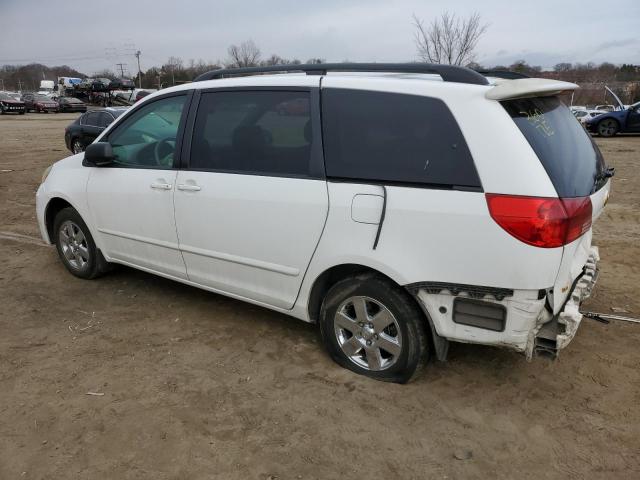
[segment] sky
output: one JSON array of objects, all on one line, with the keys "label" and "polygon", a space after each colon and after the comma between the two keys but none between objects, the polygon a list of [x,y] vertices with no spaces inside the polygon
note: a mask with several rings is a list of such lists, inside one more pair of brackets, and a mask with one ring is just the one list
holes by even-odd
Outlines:
[{"label": "sky", "polygon": [[334,61],[400,62],[417,60],[412,17],[414,13],[427,23],[445,11],[461,16],[477,12],[488,26],[476,49],[476,60],[484,66],[507,65],[521,59],[547,69],[560,62],[603,62],[640,64],[640,0],[620,0],[610,3],[593,0],[536,0],[532,1],[478,0],[237,0],[109,0],[97,3],[84,0],[0,0],[0,64],[43,63],[50,66],[67,64],[87,74],[106,69],[118,71],[117,63],[123,63],[126,73],[135,73],[137,69],[134,52],[140,49],[142,70],[164,63],[169,56],[208,61],[225,61],[229,45],[251,39],[260,47],[264,59],[273,53],[285,58],[307,59],[314,57]]}]

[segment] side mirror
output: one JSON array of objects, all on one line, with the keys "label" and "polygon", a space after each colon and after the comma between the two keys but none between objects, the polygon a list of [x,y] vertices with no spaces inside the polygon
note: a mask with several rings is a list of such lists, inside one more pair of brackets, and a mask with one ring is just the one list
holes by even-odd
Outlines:
[{"label": "side mirror", "polygon": [[86,148],[85,153],[84,162],[90,166],[103,167],[112,164],[115,158],[111,144],[107,142],[100,142],[91,144]]}]

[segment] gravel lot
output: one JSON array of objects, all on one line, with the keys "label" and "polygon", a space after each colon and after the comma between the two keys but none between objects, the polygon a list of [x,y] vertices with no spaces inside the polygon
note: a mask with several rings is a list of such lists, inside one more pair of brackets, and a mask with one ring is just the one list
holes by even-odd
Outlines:
[{"label": "gravel lot", "polygon": [[[576,338],[556,362],[539,359],[529,364],[518,354],[487,347],[453,344],[448,364],[431,364],[416,381],[406,386],[381,383],[358,377],[332,363],[318,341],[315,327],[267,310],[125,268],[96,281],[83,281],[70,276],[59,262],[54,249],[40,244],[35,217],[35,192],[45,167],[66,155],[62,130],[76,114],[0,116],[0,479],[223,479],[464,478],[536,479],[553,478],[640,478],[640,325],[618,323],[607,325],[585,320]],[[640,136],[597,140],[607,160],[617,171],[610,203],[594,230],[602,256],[600,281],[586,308],[606,312],[621,309],[640,317]]]}]

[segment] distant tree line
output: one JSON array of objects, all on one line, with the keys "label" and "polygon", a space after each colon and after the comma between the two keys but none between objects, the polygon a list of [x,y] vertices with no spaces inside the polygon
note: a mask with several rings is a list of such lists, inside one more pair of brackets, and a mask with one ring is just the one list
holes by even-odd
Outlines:
[{"label": "distant tree line", "polygon": [[21,90],[34,91],[38,89],[41,80],[57,80],[58,76],[79,77],[81,78],[87,76],[82,73],[66,65],[50,67],[37,63],[25,65],[6,65],[0,66],[0,89],[10,90]]}]

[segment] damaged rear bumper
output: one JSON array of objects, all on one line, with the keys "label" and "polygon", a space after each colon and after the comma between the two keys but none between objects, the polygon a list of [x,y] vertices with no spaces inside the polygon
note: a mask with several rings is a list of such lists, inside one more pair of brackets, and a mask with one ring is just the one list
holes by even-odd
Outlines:
[{"label": "damaged rear bumper", "polygon": [[554,316],[547,305],[547,296],[550,289],[536,290],[521,290],[428,282],[406,285],[407,290],[418,300],[430,324],[436,355],[439,360],[446,360],[449,341],[490,345],[509,348],[522,353],[530,360],[537,353],[555,357],[561,349],[566,347],[575,335],[582,318],[579,308],[582,301],[589,297],[597,279],[598,247],[590,247],[588,257],[580,275],[574,282],[572,290],[560,312]]},{"label": "damaged rear bumper", "polygon": [[598,277],[598,269],[597,264],[600,258],[597,247],[591,247],[589,257],[583,269],[582,275],[577,278],[573,289],[561,311],[548,322],[542,325],[536,333],[526,354],[529,358],[534,354],[548,355],[556,357],[561,349],[565,348],[575,336],[583,316],[579,310],[582,302],[590,296]]}]

